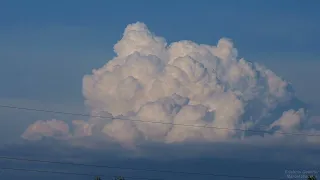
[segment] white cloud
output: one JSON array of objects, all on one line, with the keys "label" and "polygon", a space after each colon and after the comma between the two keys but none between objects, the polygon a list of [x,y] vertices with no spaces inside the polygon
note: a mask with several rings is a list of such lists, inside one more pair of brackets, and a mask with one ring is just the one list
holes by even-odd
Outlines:
[{"label": "white cloud", "polygon": [[[262,65],[237,58],[238,53],[231,40],[223,38],[214,46],[199,44],[189,41],[179,41],[168,45],[164,38],[157,36],[150,32],[145,24],[139,22],[127,26],[122,38],[114,47],[117,56],[98,69],[93,70],[92,74],[83,76],[83,93],[86,105],[92,110],[92,115],[104,115],[107,111],[109,119],[102,119],[92,118],[87,121],[74,121],[77,131],[72,136],[91,136],[96,134],[127,146],[132,146],[141,142],[157,142],[169,144],[184,142],[209,142],[228,141],[232,139],[240,139],[242,133],[232,130],[219,130],[211,128],[184,127],[170,124],[146,123],[132,121],[127,119],[179,124],[215,126],[229,129],[246,127],[253,128],[263,125],[270,129],[277,126],[280,130],[287,131],[299,130],[301,125],[307,118],[303,109],[290,109],[290,104],[295,98],[294,93],[291,89],[290,84]],[[46,136],[53,136],[56,129],[47,127],[59,122],[51,123],[46,122],[42,127],[50,130],[43,130],[39,128],[31,128],[36,125],[31,125],[23,137],[29,139],[34,133]],[[282,111],[279,117],[271,115],[284,106],[287,106]]]},{"label": "white cloud", "polygon": [[278,126],[282,129],[281,130],[287,131],[298,130],[299,127],[302,120],[304,120],[305,116],[304,111],[303,109],[299,109],[298,111],[289,110],[289,111],[284,112],[280,119],[274,122],[270,125],[271,128],[277,126]]},{"label": "white cloud", "polygon": [[67,139],[69,136],[69,126],[65,123],[62,121],[57,120],[53,119],[54,120],[44,121],[37,121],[28,127],[28,128],[22,135],[22,137],[27,139],[30,140],[39,140],[43,137],[55,137],[61,139]]}]

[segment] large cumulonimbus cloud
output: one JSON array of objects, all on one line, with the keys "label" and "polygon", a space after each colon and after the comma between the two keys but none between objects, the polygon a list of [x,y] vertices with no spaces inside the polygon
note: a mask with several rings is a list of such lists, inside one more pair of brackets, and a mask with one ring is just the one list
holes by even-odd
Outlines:
[{"label": "large cumulonimbus cloud", "polygon": [[[163,143],[196,142],[216,142],[242,138],[244,134],[231,129],[244,128],[256,129],[263,126],[265,130],[291,132],[301,130],[308,118],[304,108],[298,104],[294,93],[289,83],[264,66],[241,59],[237,57],[237,50],[229,39],[223,38],[219,40],[216,46],[197,44],[187,40],[167,44],[165,39],[157,36],[150,32],[145,24],[138,22],[127,26],[121,40],[113,47],[117,56],[110,60],[100,69],[93,70],[92,74],[83,76],[83,94],[85,98],[85,103],[91,110],[91,114],[95,116],[106,116],[112,118],[91,118],[86,121],[73,121],[75,131],[71,133],[67,125],[59,121],[39,121],[29,127],[22,136],[27,139],[38,139],[43,136],[63,137],[67,139],[78,137],[98,135],[125,145],[132,145],[139,142],[159,142]],[[185,127],[171,124],[176,124],[212,126],[230,129],[231,130],[220,130],[211,128]],[[170,124],[147,123],[135,121],[128,121],[128,119],[136,120],[161,122]]]}]

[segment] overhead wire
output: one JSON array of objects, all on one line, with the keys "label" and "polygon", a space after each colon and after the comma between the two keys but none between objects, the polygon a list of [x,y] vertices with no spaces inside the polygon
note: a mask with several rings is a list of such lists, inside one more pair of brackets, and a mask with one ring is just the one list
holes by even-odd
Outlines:
[{"label": "overhead wire", "polygon": [[210,173],[191,172],[185,171],[178,171],[164,170],[148,169],[136,168],[124,167],[105,165],[86,164],[82,163],[64,162],[59,161],[39,160],[35,159],[21,158],[5,156],[0,156],[0,159],[9,160],[21,161],[32,162],[44,163],[55,164],[66,165],[77,166],[81,166],[99,168],[115,169],[124,170],[139,171],[154,172],[162,173],[179,174],[197,175],[206,176],[216,176],[220,174]]},{"label": "overhead wire", "polygon": [[[5,170],[22,171],[32,172],[41,173],[49,173],[54,174],[71,175],[84,176],[97,177],[122,177],[126,179],[132,179],[151,180],[165,180],[162,178],[148,178],[142,177],[124,176],[109,176],[102,174],[103,175],[99,174],[83,173],[70,172],[62,171],[41,170],[37,169],[32,169],[16,168],[4,167],[0,167],[1,170]],[[255,176],[241,176],[222,174],[213,175],[216,177],[237,178],[242,179],[246,179],[273,180],[285,180],[285,178],[270,178]]]},{"label": "overhead wire", "polygon": [[115,120],[131,121],[145,123],[150,123],[168,125],[178,126],[185,127],[190,127],[205,128],[221,130],[228,130],[249,132],[264,133],[270,133],[286,135],[301,136],[320,136],[320,134],[301,133],[293,132],[283,132],[277,131],[273,132],[260,130],[250,129],[233,128],[223,127],[212,126],[202,125],[187,124],[175,123],[156,121],[148,121],[137,119],[131,119],[123,117],[109,117],[93,115],[88,114],[76,113],[60,111],[47,110],[43,109],[29,108],[13,106],[5,105],[0,105],[0,108],[5,108],[22,110],[40,112],[58,114],[89,117],[96,118],[106,119]]},{"label": "overhead wire", "polygon": [[111,176],[100,174],[82,173],[71,172],[61,171],[42,170],[38,169],[32,169],[16,168],[4,167],[0,167],[1,170],[5,170],[20,171],[32,172],[41,173],[59,174],[64,175],[71,175],[82,176],[99,177],[112,177],[114,178],[118,177],[122,177],[126,179],[133,179],[150,180],[162,180],[164,179],[156,178],[149,178],[141,177],[123,176]]},{"label": "overhead wire", "polygon": [[[83,164],[79,163],[63,162],[43,160],[30,159],[24,158],[20,158],[4,156],[0,156],[0,159],[13,160],[33,162],[47,163],[56,164],[61,164],[79,166],[85,166],[90,167],[116,169],[124,170],[143,171],[147,171],[163,173],[170,173],[190,175],[201,175],[221,177],[241,178],[252,179],[278,180],[284,180],[277,178],[258,177],[248,176],[236,176],[223,174],[205,173],[196,172],[176,171],[163,170],[149,169],[145,169],[122,167],[111,166],[105,165]],[[4,105],[0,105],[0,108],[6,108],[22,110],[41,112],[49,113],[70,115],[91,117],[98,118],[112,119],[134,121],[148,123],[167,124],[171,125],[192,127],[209,128],[225,130],[232,130],[245,131],[256,132],[271,133],[267,131],[256,130],[240,129],[226,128],[211,126],[203,126],[187,124],[180,124],[170,123],[155,121],[148,121],[131,119],[111,117],[97,116],[86,114],[66,112],[49,110],[30,108],[21,107]],[[32,169],[10,168],[4,167],[0,167],[0,169],[5,170],[25,171],[34,172],[48,173],[63,174],[77,175],[86,176],[98,176],[102,177],[105,175],[100,175],[81,173],[66,172],[56,171],[52,171]],[[291,133],[275,132],[276,133],[291,135],[314,136],[320,136],[320,134]],[[151,180],[155,180],[157,179],[143,178],[137,178],[140,179]],[[127,177],[133,179],[137,177]],[[116,177],[115,175],[111,177]]]}]

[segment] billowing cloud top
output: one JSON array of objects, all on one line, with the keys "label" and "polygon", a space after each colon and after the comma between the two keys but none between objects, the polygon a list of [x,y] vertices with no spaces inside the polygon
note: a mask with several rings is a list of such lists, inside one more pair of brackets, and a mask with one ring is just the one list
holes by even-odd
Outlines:
[{"label": "billowing cloud top", "polygon": [[[83,93],[86,105],[92,109],[92,115],[107,116],[111,118],[91,118],[87,121],[77,121],[73,123],[76,127],[72,137],[85,136],[91,136],[97,134],[125,145],[132,145],[138,142],[145,141],[168,143],[175,143],[188,141],[205,142],[222,141],[242,137],[242,133],[232,130],[220,130],[209,128],[186,127],[168,124],[146,123],[128,120],[134,120],[153,121],[176,124],[201,125],[212,126],[232,129],[237,128],[252,128],[263,127],[275,131],[288,131],[301,130],[301,126],[306,118],[305,110],[298,107],[291,108],[295,98],[290,84],[265,67],[256,63],[252,63],[237,57],[237,52],[231,40],[224,38],[220,39],[216,46],[197,44],[187,40],[167,44],[165,39],[157,36],[150,32],[145,24],[139,22],[126,26],[122,39],[113,47],[117,56],[110,60],[101,68],[93,70],[92,74],[83,76]],[[34,136],[33,134],[45,136],[54,136],[56,129],[63,122],[57,121],[37,123],[29,127],[23,137],[28,139]],[[61,132],[66,133],[67,128],[62,126]]]}]

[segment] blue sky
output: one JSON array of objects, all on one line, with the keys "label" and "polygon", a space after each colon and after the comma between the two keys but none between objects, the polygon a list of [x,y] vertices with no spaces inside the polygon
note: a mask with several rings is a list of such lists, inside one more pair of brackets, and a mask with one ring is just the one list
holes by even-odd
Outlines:
[{"label": "blue sky", "polygon": [[[128,24],[140,21],[145,23],[151,31],[171,42],[182,40],[189,40],[199,43],[215,45],[221,37],[227,37],[232,39],[241,56],[248,60],[264,64],[292,83],[300,99],[313,105],[312,113],[320,116],[320,86],[318,81],[320,62],[320,22],[320,2],[316,0],[305,2],[300,0],[282,1],[273,0],[263,1],[252,0],[238,1],[234,0],[218,1],[166,1],[149,1],[145,0],[131,1],[93,1],[71,0],[67,1],[17,0],[1,0],[0,5],[0,80],[2,84],[0,90],[0,100],[6,104],[20,105],[37,108],[48,107],[56,109],[83,112],[82,79],[85,74],[91,73],[92,69],[100,67],[114,56],[113,46],[121,37],[125,28]],[[4,110],[0,112],[2,117],[1,126],[0,141],[7,143],[19,139],[19,135],[27,125],[36,120],[54,118],[51,114],[35,114],[24,112],[19,113]],[[74,117],[62,117],[70,121]],[[13,174],[3,174],[8,177]]]},{"label": "blue sky", "polygon": [[[307,88],[301,88],[305,79],[313,78],[319,57],[319,33],[320,26],[318,22],[319,14],[316,10],[319,6],[319,1],[311,1],[307,4],[300,1],[280,1],[265,1],[261,2],[249,0],[243,2],[229,1],[201,1],[197,3],[176,1],[172,2],[160,1],[156,2],[142,1],[131,2],[127,1],[94,1],[90,3],[83,1],[57,1],[51,3],[35,1],[1,1],[1,43],[1,76],[8,85],[2,89],[1,97],[19,97],[23,98],[59,100],[69,98],[67,101],[82,101],[82,95],[78,90],[81,86],[81,76],[86,73],[90,73],[93,68],[99,67],[113,56],[113,46],[120,38],[126,25],[138,21],[146,23],[151,30],[157,34],[166,38],[168,42],[186,39],[205,44],[216,44],[221,37],[231,38],[240,52],[240,56],[252,61],[261,62],[289,80],[297,83],[296,87],[306,100],[314,100],[315,97],[304,97],[308,95],[314,95],[320,88],[313,84],[308,84]],[[300,77],[296,78],[296,71],[301,71]],[[4,74],[11,74],[9,79]],[[21,92],[21,87],[26,90]]]}]

